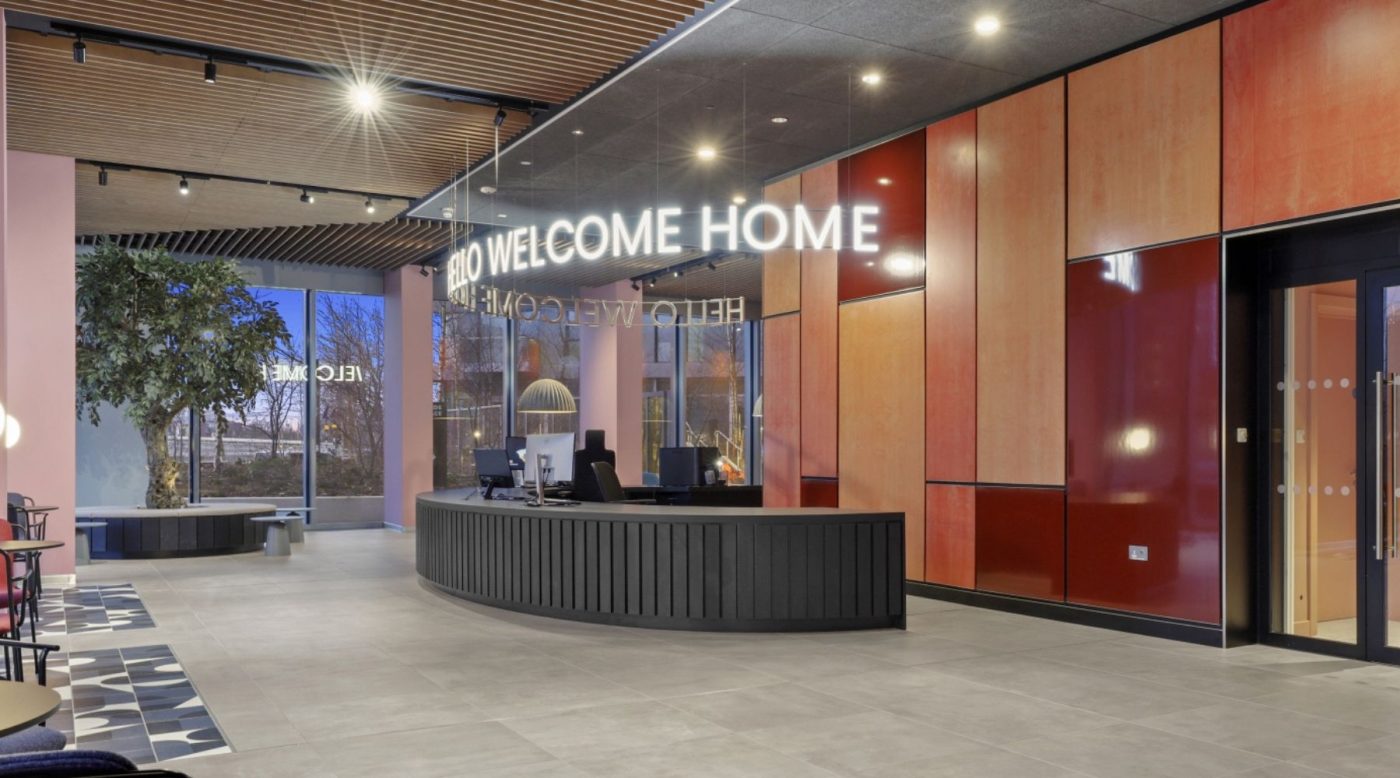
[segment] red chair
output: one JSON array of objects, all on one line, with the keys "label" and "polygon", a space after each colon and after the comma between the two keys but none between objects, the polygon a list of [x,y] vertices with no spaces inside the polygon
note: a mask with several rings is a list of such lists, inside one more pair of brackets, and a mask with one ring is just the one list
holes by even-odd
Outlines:
[{"label": "red chair", "polygon": [[[0,589],[0,638],[19,639],[22,635],[22,627],[28,615],[32,640],[37,640],[37,594],[33,587],[34,567],[26,555],[0,554],[0,564],[3,568],[4,584]],[[7,646],[4,653],[6,677],[15,680],[21,680],[23,673],[21,649]],[[0,522],[0,541],[14,540],[17,534],[13,525],[7,522]],[[24,566],[24,573],[15,572],[19,563]]]}]

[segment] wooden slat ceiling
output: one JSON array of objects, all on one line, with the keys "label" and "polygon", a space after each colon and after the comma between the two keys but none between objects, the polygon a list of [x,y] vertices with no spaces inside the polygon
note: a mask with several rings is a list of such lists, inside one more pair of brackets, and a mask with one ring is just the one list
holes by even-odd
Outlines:
[{"label": "wooden slat ceiling", "polygon": [[261,259],[377,270],[388,270],[438,257],[451,239],[449,223],[436,220],[399,218],[377,223],[304,225],[245,229],[213,229],[105,235],[86,235],[79,238],[79,245],[95,245],[102,240],[110,239],[125,247],[143,249],[162,247],[176,254],[198,258]]},{"label": "wooden slat ceiling", "polygon": [[51,17],[349,68],[559,103],[569,99],[675,27],[705,4],[702,0],[282,0],[22,0],[6,3],[6,7]]},{"label": "wooden slat ceiling", "polygon": [[[9,148],[136,165],[419,197],[491,151],[496,108],[390,91],[382,108],[370,119],[350,109],[344,83],[219,63],[217,84],[202,82],[202,62],[89,40],[87,65],[72,62],[71,39],[11,28],[8,35]],[[554,103],[564,102],[629,59],[706,4],[706,0],[482,0],[478,2],[249,0],[233,2],[160,0],[9,2],[5,7],[57,19],[322,64],[394,79],[410,79]],[[296,206],[295,191],[208,181],[210,198],[172,199],[160,179],[124,190],[135,174],[113,174],[109,187],[95,187],[95,171],[79,166],[78,233],[124,233],[365,221],[364,211],[327,214]],[[530,126],[530,115],[510,110],[499,135],[503,144]],[[406,203],[381,204],[376,219],[393,217]]]}]

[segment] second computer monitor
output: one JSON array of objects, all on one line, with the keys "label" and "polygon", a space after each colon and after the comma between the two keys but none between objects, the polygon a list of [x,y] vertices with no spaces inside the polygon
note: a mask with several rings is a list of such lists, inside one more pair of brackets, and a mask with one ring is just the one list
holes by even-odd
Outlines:
[{"label": "second computer monitor", "polygon": [[526,482],[534,482],[536,478],[536,464],[538,455],[543,454],[548,456],[553,470],[551,477],[546,481],[553,483],[573,481],[573,456],[575,449],[575,433],[570,433],[528,435],[526,439],[525,476]]}]

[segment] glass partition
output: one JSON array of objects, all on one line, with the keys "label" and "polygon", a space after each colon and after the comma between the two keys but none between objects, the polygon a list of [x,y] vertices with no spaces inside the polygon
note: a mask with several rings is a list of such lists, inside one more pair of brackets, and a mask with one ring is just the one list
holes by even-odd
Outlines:
[{"label": "glass partition", "polygon": [[383,394],[384,310],[382,296],[317,292],[315,297],[316,367],[319,433],[316,475],[316,496],[331,497],[382,496],[384,471],[384,417]]},{"label": "glass partition", "polygon": [[643,328],[643,390],[642,394],[643,442],[643,484],[654,485],[659,484],[659,452],[661,447],[676,446],[676,390],[675,327],[655,327],[648,316]]},{"label": "glass partition", "polygon": [[747,483],[747,469],[745,383],[748,344],[744,324],[682,328],[685,355],[684,374],[684,435],[687,446],[708,446],[717,448],[730,484]]},{"label": "glass partition", "polygon": [[499,448],[504,446],[505,432],[504,398],[506,354],[506,319],[480,315],[448,302],[437,302],[434,311],[433,334],[434,338],[433,435],[434,460],[433,483],[436,489],[468,486],[477,483],[473,453],[474,448]]},{"label": "glass partition", "polygon": [[[514,321],[515,333],[515,384],[514,391],[516,400],[535,380],[548,378],[559,381],[567,387],[577,401],[579,390],[579,362],[580,348],[578,327],[540,322]],[[547,433],[578,432],[578,413],[522,413],[516,412],[514,434],[521,435]]]}]

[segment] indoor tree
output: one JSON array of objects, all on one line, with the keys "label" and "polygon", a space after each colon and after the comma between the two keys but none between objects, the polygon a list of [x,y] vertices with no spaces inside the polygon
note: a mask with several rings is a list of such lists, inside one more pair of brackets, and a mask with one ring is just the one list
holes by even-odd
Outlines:
[{"label": "indoor tree", "polygon": [[77,410],[98,425],[101,402],[119,407],[136,427],[145,445],[148,469],[146,508],[176,508],[185,503],[175,487],[180,465],[169,457],[166,433],[170,423],[187,410],[213,413],[220,436],[227,430],[229,414],[244,417],[266,383],[261,366],[290,335],[273,303],[257,300],[228,260],[181,262],[162,249],[127,250],[109,241],[77,259]]}]

